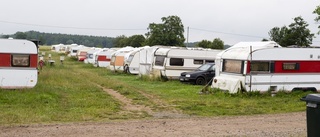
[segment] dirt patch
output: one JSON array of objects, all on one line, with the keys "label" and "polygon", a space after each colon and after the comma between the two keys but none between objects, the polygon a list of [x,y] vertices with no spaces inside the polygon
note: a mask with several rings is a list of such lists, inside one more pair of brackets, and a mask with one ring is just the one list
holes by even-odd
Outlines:
[{"label": "dirt patch", "polygon": [[[123,110],[128,111],[128,113],[132,112],[137,113],[142,113],[146,112],[147,114],[152,116],[156,118],[178,118],[189,117],[188,115],[184,114],[183,114],[179,111],[173,108],[170,109],[170,111],[153,111],[149,106],[133,104],[131,99],[127,98],[116,91],[115,90],[106,88],[99,85],[97,85],[110,95],[114,97],[116,99],[123,104],[122,107]],[[138,92],[150,100],[157,104],[157,106],[164,107],[171,107],[153,95],[150,95],[146,93],[139,91]]]},{"label": "dirt patch", "polygon": [[34,125],[15,127],[0,127],[0,137],[18,137],[22,136],[27,137],[58,137],[62,136],[67,137],[107,137],[105,136],[116,137],[128,136],[132,137],[151,136],[157,137],[170,136],[198,137],[215,136],[229,136],[266,137],[302,137],[306,136],[306,117],[304,112],[297,113],[278,114],[266,115],[238,116],[203,118],[184,118],[162,119],[139,120],[98,123],[74,123],[66,124],[44,125]]},{"label": "dirt patch", "polygon": [[123,104],[122,107],[123,110],[130,111],[144,111],[151,115],[153,114],[153,112],[150,107],[142,105],[138,105],[132,104],[132,100],[128,98],[127,98],[116,91],[112,89],[104,88],[106,87],[98,86],[100,87],[106,92],[112,96]]}]

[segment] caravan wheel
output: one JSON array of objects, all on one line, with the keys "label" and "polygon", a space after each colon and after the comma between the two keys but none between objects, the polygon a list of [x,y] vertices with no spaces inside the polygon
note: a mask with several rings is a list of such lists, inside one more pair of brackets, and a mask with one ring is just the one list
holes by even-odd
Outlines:
[{"label": "caravan wheel", "polygon": [[126,73],[130,73],[129,70],[129,68],[127,64],[124,66],[124,72]]}]

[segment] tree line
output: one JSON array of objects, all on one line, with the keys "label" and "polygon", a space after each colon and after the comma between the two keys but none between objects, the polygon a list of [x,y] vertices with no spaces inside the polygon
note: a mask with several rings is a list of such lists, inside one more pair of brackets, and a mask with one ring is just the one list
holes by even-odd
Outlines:
[{"label": "tree line", "polygon": [[83,45],[91,47],[104,47],[108,48],[113,47],[113,42],[114,38],[110,37],[95,36],[77,35],[63,34],[45,33],[34,31],[29,31],[25,32],[16,32],[15,34],[9,35],[3,35],[2,38],[7,38],[11,37],[17,39],[35,39],[40,40],[40,44],[43,45],[54,45],[62,43],[63,44],[74,44]]}]

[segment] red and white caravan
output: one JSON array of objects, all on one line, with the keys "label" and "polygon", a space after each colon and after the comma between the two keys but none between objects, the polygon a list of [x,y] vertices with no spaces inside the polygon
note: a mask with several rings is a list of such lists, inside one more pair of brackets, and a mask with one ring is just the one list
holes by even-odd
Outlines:
[{"label": "red and white caravan", "polygon": [[215,61],[216,65],[216,76],[213,81],[212,88],[218,88],[223,90],[227,90],[231,93],[235,93],[239,91],[257,91],[261,92],[272,91],[282,91],[305,90],[320,91],[320,48],[283,48],[272,40],[267,42],[240,42],[218,54]]},{"label": "red and white caravan", "polygon": [[36,44],[32,42],[27,40],[5,39],[0,39],[0,88],[5,89],[11,89],[32,88],[37,84],[38,74],[37,65],[38,67],[38,49]]}]

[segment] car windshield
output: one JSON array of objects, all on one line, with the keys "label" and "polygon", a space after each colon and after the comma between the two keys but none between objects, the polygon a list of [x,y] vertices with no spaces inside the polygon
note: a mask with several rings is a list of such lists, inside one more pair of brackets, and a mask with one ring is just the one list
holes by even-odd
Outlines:
[{"label": "car windshield", "polygon": [[213,64],[205,64],[201,66],[196,70],[203,71],[208,70],[212,65]]}]

